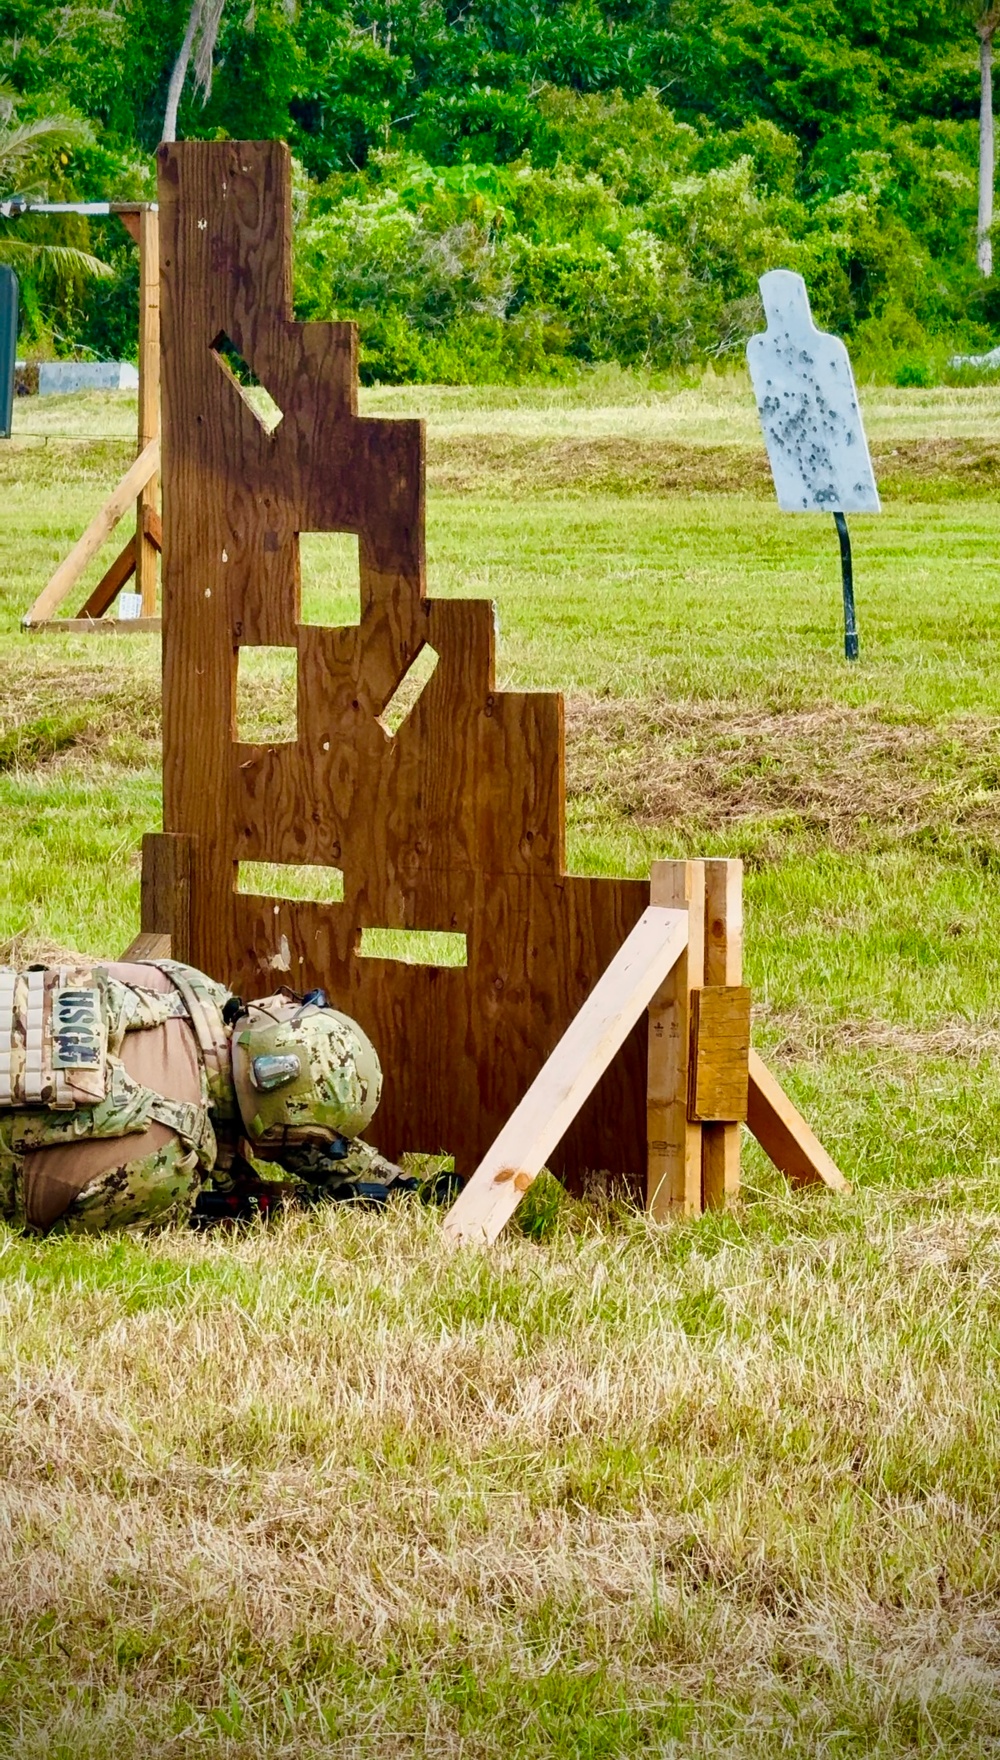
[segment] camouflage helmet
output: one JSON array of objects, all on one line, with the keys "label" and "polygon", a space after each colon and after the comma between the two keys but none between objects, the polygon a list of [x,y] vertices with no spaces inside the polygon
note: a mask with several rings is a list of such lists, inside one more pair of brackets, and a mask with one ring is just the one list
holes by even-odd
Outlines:
[{"label": "camouflage helmet", "polygon": [[310,993],[304,1000],[285,990],[249,1004],[234,1021],[232,1037],[233,1076],[239,1108],[249,1139],[256,1148],[276,1150],[287,1144],[330,1141],[336,1135],[352,1139],[365,1129],[378,1106],[383,1078],[375,1049],[360,1027],[347,1016],[327,1006],[322,992]]}]

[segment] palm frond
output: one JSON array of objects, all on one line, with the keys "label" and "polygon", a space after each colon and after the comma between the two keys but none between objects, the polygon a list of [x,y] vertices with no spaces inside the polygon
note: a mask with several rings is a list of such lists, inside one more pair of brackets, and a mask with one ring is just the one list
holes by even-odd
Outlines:
[{"label": "palm frond", "polygon": [[9,182],[17,169],[46,147],[88,145],[94,138],[89,124],[71,116],[56,114],[5,127],[0,127],[0,184]]},{"label": "palm frond", "polygon": [[59,277],[81,276],[99,278],[110,278],[114,272],[111,266],[89,253],[74,247],[54,244],[40,244],[17,238],[0,237],[0,262],[15,268],[19,265],[48,269]]}]

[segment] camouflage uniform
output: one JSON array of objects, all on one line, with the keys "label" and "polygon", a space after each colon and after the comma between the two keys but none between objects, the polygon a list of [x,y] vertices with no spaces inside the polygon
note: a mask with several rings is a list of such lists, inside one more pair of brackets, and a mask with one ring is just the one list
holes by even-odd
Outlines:
[{"label": "camouflage uniform", "polygon": [[[244,1134],[230,1055],[234,1006],[227,990],[191,967],[165,960],[137,966],[96,965],[16,972],[0,967],[0,1217],[31,1232],[85,1232],[112,1229],[140,1230],[187,1219],[207,1181],[224,1190],[232,1183]],[[284,1133],[288,1155],[267,1147],[267,1157],[300,1163],[294,1172],[316,1186],[333,1177],[338,1188],[387,1165],[368,1144],[337,1134],[375,1109],[357,1070],[350,1021],[334,1015],[313,1057],[328,1103]],[[174,1096],[143,1080],[130,1075],[124,1060],[136,1061],[139,1036],[166,1030],[183,1036],[183,1079],[173,1080]],[[310,1086],[305,1077],[285,1084],[294,1117],[296,1090]],[[279,1024],[272,1035],[280,1045],[293,1043],[293,1036]],[[146,1058],[155,1064],[157,1043],[152,1041]],[[86,1161],[98,1164],[88,1178]]]}]

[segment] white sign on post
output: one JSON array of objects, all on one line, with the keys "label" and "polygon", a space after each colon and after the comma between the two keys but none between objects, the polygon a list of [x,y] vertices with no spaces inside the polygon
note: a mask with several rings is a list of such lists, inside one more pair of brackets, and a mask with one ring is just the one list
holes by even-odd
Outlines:
[{"label": "white sign on post", "polygon": [[780,509],[791,512],[832,512],[841,551],[846,659],[857,660],[859,651],[854,602],[851,544],[845,515],[849,512],[879,512],[881,508],[847,349],[840,339],[818,330],[812,318],[806,286],[800,274],[777,269],[761,276],[759,282],[768,328],[748,341],[747,358]]}]

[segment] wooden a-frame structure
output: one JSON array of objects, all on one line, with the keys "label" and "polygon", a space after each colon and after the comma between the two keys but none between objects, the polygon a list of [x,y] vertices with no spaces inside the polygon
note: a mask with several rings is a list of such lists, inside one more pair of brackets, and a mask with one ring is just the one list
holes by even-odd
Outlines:
[{"label": "wooden a-frame structure", "polygon": [[[157,612],[157,560],[162,547],[161,521],[157,505],[157,488],[160,465],[160,386],[159,241],[157,206],[152,203],[111,203],[108,211],[117,215],[138,245],[140,274],[138,378],[138,456],[48,582],[22,620],[22,629],[31,633],[149,632],[161,628]],[[59,618],[56,613],[120,520],[134,503],[136,515],[135,531],[73,618]],[[110,618],[105,614],[134,574],[142,612],[135,618]]]}]

